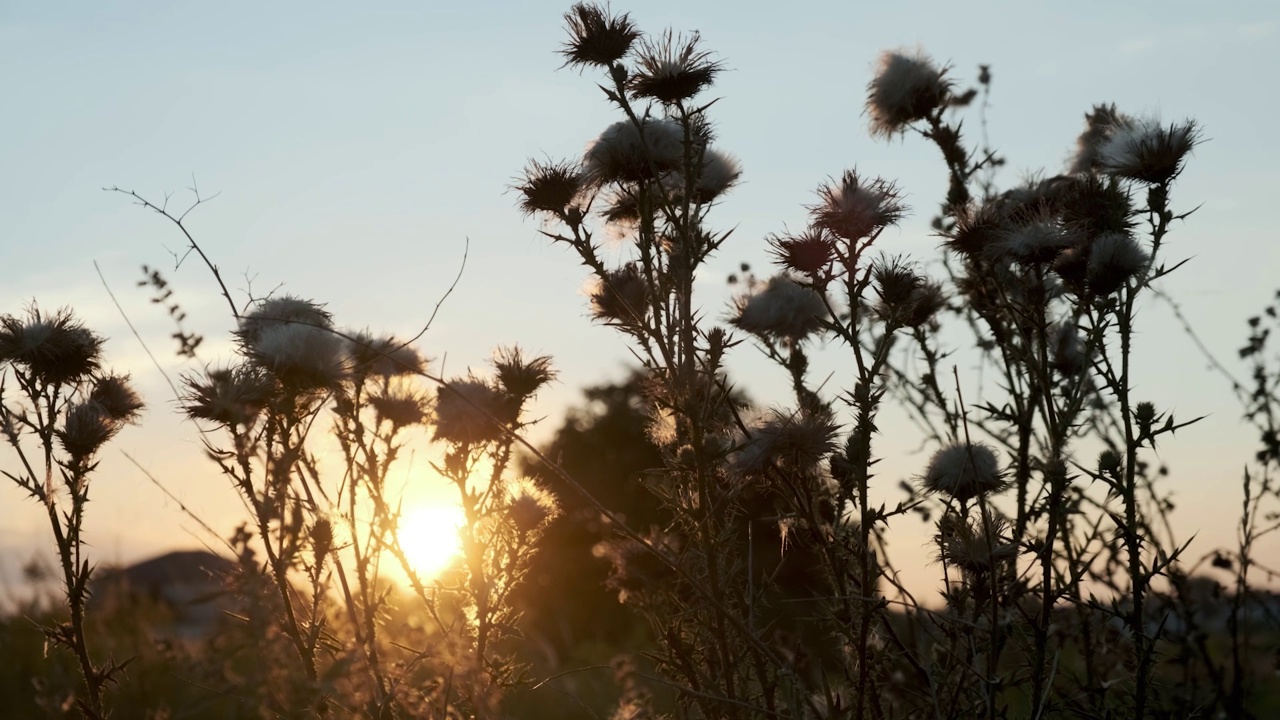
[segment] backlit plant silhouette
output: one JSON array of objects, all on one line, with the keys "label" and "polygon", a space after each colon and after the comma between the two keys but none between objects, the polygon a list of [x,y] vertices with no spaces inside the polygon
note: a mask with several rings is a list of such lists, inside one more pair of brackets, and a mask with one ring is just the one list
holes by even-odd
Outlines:
[{"label": "backlit plant silhouette", "polygon": [[[716,136],[714,85],[725,67],[696,34],[645,34],[628,15],[581,3],[570,8],[561,56],[569,69],[594,75],[617,119],[592,138],[580,158],[531,160],[513,183],[519,209],[588,270],[590,314],[617,331],[642,367],[611,408],[642,412],[657,466],[604,481],[636,484],[625,492],[599,492],[526,441],[532,399],[556,376],[550,359],[501,346],[486,371],[441,378],[412,338],[343,328],[321,302],[279,293],[236,302],[182,214],[125,193],[173,223],[217,282],[235,325],[231,356],[191,367],[177,389],[180,412],[199,430],[207,456],[244,501],[242,525],[226,542],[240,569],[226,584],[235,600],[210,638],[139,662],[177,668],[190,685],[216,693],[220,717],[532,718],[519,698],[563,688],[562,680],[603,667],[556,664],[522,630],[519,595],[558,591],[523,584],[544,531],[559,519],[550,484],[600,533],[592,554],[609,566],[609,588],[649,629],[609,648],[616,702],[595,708],[566,690],[562,714],[612,712],[614,718],[926,718],[1250,716],[1257,677],[1249,635],[1268,606],[1250,583],[1256,541],[1276,528],[1267,508],[1276,497],[1275,371],[1260,318],[1243,356],[1254,359],[1254,390],[1242,397],[1264,443],[1244,486],[1239,546],[1184,563],[1187,544],[1173,533],[1157,448],[1192,423],[1175,419],[1133,374],[1139,311],[1160,280],[1182,264],[1168,255],[1178,178],[1201,136],[1196,122],[1133,117],[1108,104],[1091,108],[1069,167],[1002,190],[996,183],[1005,158],[962,133],[962,119],[992,88],[985,65],[972,88],[921,51],[885,51],[865,92],[871,136],[936,146],[948,187],[932,219],[940,260],[903,258],[884,235],[913,214],[898,183],[852,164],[818,169],[805,227],[762,240],[777,265],[768,277],[744,276],[725,319],[698,292],[713,254],[726,252],[736,220],[719,209],[745,172]],[[67,314],[32,311],[0,320],[5,437],[21,462],[5,474],[46,508],[61,560],[69,619],[48,634],[75,654],[83,687],[65,689],[89,717],[134,713],[133,677],[90,653],[84,621],[90,574],[80,529],[99,449],[143,407],[125,379],[101,370],[100,339]],[[426,470],[452,487],[462,515],[459,560],[439,577],[420,577],[402,540],[405,479]],[[884,473],[880,422],[889,411],[906,415],[930,452],[906,482]],[[888,542],[890,531],[923,529],[937,563],[936,598],[903,583]],[[761,403],[729,370],[733,354],[759,350],[774,362],[790,393]],[[149,267],[145,281],[178,324],[179,356],[194,360],[201,348],[164,277]],[[1204,596],[1203,564],[1232,571],[1234,588]],[[840,355],[839,373],[818,383],[809,370],[818,351]],[[203,713],[151,692],[146,712]],[[1216,642],[1205,618],[1223,597],[1230,619]],[[603,501],[645,494],[635,508]]]}]

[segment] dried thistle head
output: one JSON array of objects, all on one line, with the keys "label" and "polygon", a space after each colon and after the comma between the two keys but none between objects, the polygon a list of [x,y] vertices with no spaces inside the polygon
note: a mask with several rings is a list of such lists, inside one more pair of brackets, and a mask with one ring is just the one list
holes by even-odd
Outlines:
[{"label": "dried thistle head", "polygon": [[876,291],[880,299],[879,313],[885,320],[905,314],[905,310],[911,303],[916,292],[924,280],[911,265],[899,258],[877,260],[872,267],[872,280]]},{"label": "dried thistle head", "polygon": [[985,257],[1008,233],[1010,226],[1009,215],[1004,204],[997,202],[979,204],[969,204],[959,207],[955,213],[955,222],[951,229],[943,233],[945,246],[965,257],[971,259]]},{"label": "dried thistle head", "polygon": [[361,376],[377,376],[385,379],[423,373],[427,366],[427,361],[414,347],[390,335],[374,336],[366,330],[349,334],[351,339],[348,349],[351,358],[352,372]]},{"label": "dried thistle head", "polygon": [[917,287],[909,299],[900,316],[900,320],[903,326],[910,328],[917,328],[931,323],[946,306],[947,300],[946,295],[940,283],[925,278]]},{"label": "dried thistle head", "polygon": [[480,444],[502,438],[506,424],[514,421],[511,404],[505,394],[488,382],[473,377],[452,380],[438,391],[435,409],[435,438],[461,444]]},{"label": "dried thistle head", "polygon": [[1053,262],[1061,252],[1080,243],[1082,239],[1073,229],[1065,226],[1054,216],[1042,213],[1008,225],[996,243],[988,248],[989,257],[1001,260],[1008,260],[1025,265],[1041,265]]},{"label": "dried thistle head", "polygon": [[940,449],[933,455],[921,480],[924,489],[930,492],[944,494],[962,502],[972,498],[998,492],[1004,488],[1005,484],[996,454],[990,447],[980,443],[960,442]]},{"label": "dried thistle head", "polygon": [[334,387],[348,378],[351,368],[351,359],[348,353],[348,343],[341,337],[324,328],[301,324],[277,324],[263,327],[247,350],[250,358],[272,374],[287,388],[303,391]]},{"label": "dried thistle head", "polygon": [[1105,296],[1117,291],[1132,279],[1138,278],[1145,272],[1150,261],[1150,257],[1129,233],[1107,233],[1094,239],[1089,256],[1087,271],[1087,285],[1096,296]]},{"label": "dried thistle head", "polygon": [[814,226],[797,235],[772,235],[766,238],[776,262],[786,269],[814,280],[822,278],[829,274],[836,252],[836,242],[825,229]]},{"label": "dried thistle head", "polygon": [[881,54],[875,76],[868,86],[867,108],[870,116],[872,134],[888,137],[904,131],[911,122],[927,118],[937,110],[946,106],[950,96],[952,84],[946,77],[946,69],[937,67],[932,60],[921,52],[888,51]]},{"label": "dried thistle head", "polygon": [[644,543],[629,537],[618,537],[600,542],[593,549],[594,556],[610,561],[611,570],[607,585],[618,592],[619,601],[623,603],[635,603],[644,599],[645,591],[661,590],[665,587],[669,591],[676,574],[671,567],[679,556],[683,543],[679,536],[653,528],[644,537]]},{"label": "dried thistle head", "polygon": [[0,316],[0,363],[9,362],[22,367],[36,380],[53,385],[76,382],[88,376],[100,368],[103,339],[83,326],[70,309],[61,309],[49,315],[44,314],[33,303],[22,318],[11,315]]},{"label": "dried thistle head", "polygon": [[578,164],[569,161],[553,162],[541,162],[532,158],[527,165],[522,176],[511,187],[522,195],[518,206],[522,213],[529,216],[542,212],[558,217],[566,217],[567,210],[578,198],[582,190],[583,182],[582,172]]},{"label": "dried thistle head", "polygon": [[552,494],[535,483],[527,479],[518,483],[512,492],[506,510],[512,524],[520,533],[530,533],[542,528],[559,513],[558,504]]},{"label": "dried thistle head", "polygon": [[89,396],[89,402],[97,404],[112,420],[119,422],[134,422],[145,405],[129,382],[129,376],[112,374],[96,378]]},{"label": "dried thistle head", "polygon": [[629,18],[629,14],[612,15],[608,8],[594,3],[575,3],[564,16],[569,37],[560,52],[565,58],[565,66],[591,66],[608,67],[622,58],[629,52],[633,43],[640,37],[640,33]]},{"label": "dried thistle head", "polygon": [[236,334],[244,346],[251,346],[255,344],[265,329],[293,324],[329,329],[333,328],[331,315],[319,304],[290,295],[285,295],[257,301],[252,309],[242,317]]},{"label": "dried thistle head", "polygon": [[866,181],[858,176],[855,170],[849,170],[844,173],[839,182],[823,184],[818,190],[820,202],[809,208],[814,225],[850,242],[862,240],[882,228],[895,223],[905,214],[906,207],[900,200],[900,192],[894,184],[881,178]]},{"label": "dried thistle head", "polygon": [[492,363],[497,373],[497,379],[502,388],[514,398],[522,402],[533,395],[543,386],[555,379],[556,373],[551,367],[551,358],[547,356],[526,358],[518,346],[497,348]]},{"label": "dried thistle head", "polygon": [[754,424],[732,458],[732,467],[744,476],[757,478],[773,468],[808,474],[817,470],[823,461],[835,448],[834,440],[839,428],[828,413],[818,412],[774,410]]},{"label": "dried thistle head", "polygon": [[970,573],[993,573],[1017,557],[1017,545],[1009,536],[1007,520],[997,517],[988,517],[986,526],[980,520],[965,519],[948,512],[939,521],[937,538],[940,548],[939,559]]},{"label": "dried thistle head", "polygon": [[1075,376],[1087,369],[1089,365],[1089,358],[1086,353],[1084,344],[1074,323],[1064,322],[1053,325],[1048,334],[1050,346],[1050,361],[1053,368],[1065,376]]},{"label": "dried thistle head", "polygon": [[192,419],[212,421],[224,426],[233,428],[250,426],[265,407],[271,403],[276,393],[276,385],[263,369],[250,365],[243,365],[224,369],[208,370],[201,376],[183,376],[182,381],[185,388],[179,400],[179,407]]},{"label": "dried thistle head", "polygon": [[1066,249],[1056,257],[1051,267],[1061,281],[1067,291],[1078,296],[1084,295],[1087,288],[1088,263],[1091,250],[1091,242],[1087,241]]},{"label": "dried thistle head", "polygon": [[1129,193],[1114,178],[1087,174],[1072,178],[1070,182],[1064,185],[1060,194],[1057,211],[1064,225],[1073,228],[1085,237],[1091,238],[1107,232],[1128,232],[1132,229],[1134,212]]},{"label": "dried thistle head", "polygon": [[1154,184],[1167,183],[1179,174],[1185,157],[1200,141],[1200,131],[1193,120],[1165,125],[1154,119],[1147,118],[1116,123],[1098,149],[1099,162],[1103,170],[1111,175]]},{"label": "dried thistle head", "polygon": [[1094,106],[1093,111],[1085,114],[1086,127],[1077,140],[1077,152],[1071,163],[1068,173],[1075,174],[1093,173],[1102,169],[1100,148],[1115,127],[1119,124],[1130,122],[1130,119],[1122,115],[1114,104]]},{"label": "dried thistle head", "polygon": [[641,41],[636,54],[636,71],[629,81],[630,92],[637,98],[651,98],[667,104],[674,104],[690,99],[712,84],[716,76],[722,69],[721,63],[711,59],[711,52],[699,48],[700,36],[696,32],[687,37],[675,35],[669,30],[656,40],[646,38]]},{"label": "dried thistle head", "polygon": [[377,422],[387,422],[395,429],[421,424],[427,420],[428,402],[424,394],[412,388],[399,386],[372,394],[367,397],[368,404],[374,411]]},{"label": "dried thistle head", "polygon": [[314,563],[317,567],[323,564],[324,560],[333,548],[334,535],[331,522],[326,518],[319,518],[312,526],[309,533],[309,538],[313,552]]},{"label": "dried thistle head", "polygon": [[111,417],[103,407],[92,401],[70,406],[66,411],[62,427],[55,431],[63,448],[72,459],[73,464],[80,465],[87,463],[98,450],[120,430],[122,423]]},{"label": "dried thistle head", "polygon": [[[691,202],[705,204],[713,202],[737,184],[742,172],[741,166],[737,159],[727,154],[711,148],[705,148],[702,153],[700,167],[689,194]],[[687,182],[682,173],[673,173],[664,179],[664,184],[668,189],[673,200],[677,202],[682,201],[687,189]]]},{"label": "dried thistle head", "polygon": [[630,326],[638,323],[647,315],[648,303],[648,286],[637,263],[631,262],[615,270],[609,271],[604,279],[596,279],[594,287],[588,291],[592,312],[595,318],[609,323]]},{"label": "dried thistle head", "polygon": [[616,122],[604,130],[587,148],[582,163],[583,180],[587,187],[599,187],[608,183],[653,181],[681,168],[685,157],[685,131],[679,122],[661,118],[645,118],[636,123],[629,119]]},{"label": "dried thistle head", "polygon": [[817,291],[802,285],[782,274],[772,278],[759,290],[736,298],[734,316],[730,322],[743,330],[768,339],[782,339],[797,342],[817,332],[823,328],[828,312],[822,297]]}]

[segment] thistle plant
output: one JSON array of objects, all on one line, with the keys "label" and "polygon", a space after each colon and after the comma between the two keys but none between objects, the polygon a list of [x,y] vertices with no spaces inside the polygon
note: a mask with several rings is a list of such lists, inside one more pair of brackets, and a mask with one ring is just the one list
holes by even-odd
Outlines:
[{"label": "thistle plant", "polygon": [[[950,185],[933,225],[941,239],[946,277],[935,280],[880,239],[909,213],[896,182],[851,168],[819,186],[806,229],[767,238],[780,272],[764,281],[750,278],[727,318],[741,336],[713,324],[693,296],[693,278],[728,238],[711,224],[716,203],[742,172],[713,141],[710,91],[722,65],[691,36],[645,36],[627,16],[580,3],[568,13],[567,65],[603,74],[605,99],[622,115],[576,159],[530,163],[516,184],[522,210],[543,220],[542,234],[571,250],[592,275],[592,314],[626,335],[650,378],[646,396],[665,466],[650,485],[671,515],[667,526],[647,532],[621,526],[603,554],[612,561],[619,595],[649,618],[661,647],[657,665],[679,692],[679,703],[713,716],[884,717],[922,712],[940,717],[1002,717],[1016,707],[1036,717],[1068,712],[1104,713],[1121,701],[1136,718],[1152,714],[1160,629],[1150,625],[1147,599],[1157,578],[1177,565],[1183,546],[1160,527],[1169,506],[1146,457],[1160,438],[1188,425],[1133,395],[1133,341],[1139,301],[1153,284],[1175,269],[1162,255],[1174,219],[1170,193],[1200,134],[1195,123],[1131,118],[1110,105],[1093,109],[1069,172],[1002,191],[994,184],[1003,156],[968,144],[958,116],[991,87],[989,67],[970,89],[922,52],[885,52],[866,93],[873,137],[918,136],[939,147]],[[888,400],[900,401],[938,448],[904,501],[891,508],[872,503],[878,416]],[[897,579],[884,540],[894,518],[938,512],[935,537],[944,577],[944,610],[927,609]],[[763,412],[733,402],[725,355],[748,338],[787,374],[794,396],[790,407]],[[946,347],[937,329],[953,316],[972,330],[976,357],[1000,379],[1000,389],[965,405],[958,369],[947,379],[944,360],[964,348]],[[851,370],[834,393],[809,381],[811,348],[832,339],[847,350]],[[1127,662],[1104,678],[1100,638],[1110,617],[1124,624]],[[1081,668],[1057,667],[1070,641],[1057,630],[1068,607],[1081,623]],[[602,231],[625,242],[621,263],[607,262],[595,238]],[[782,629],[828,644],[798,656]],[[782,534],[776,553],[760,540],[769,524]],[[797,587],[778,585],[786,568],[803,567]],[[1093,599],[1097,585],[1113,589],[1111,603]]]},{"label": "thistle plant", "polygon": [[[433,375],[413,339],[339,328],[322,304],[284,293],[235,304],[217,269],[186,226],[188,211],[179,216],[128,191],[136,201],[174,223],[213,275],[235,319],[233,359],[183,375],[180,411],[199,427],[207,454],[241,497],[249,516],[232,541],[246,576],[239,582],[262,612],[248,619],[288,642],[293,668],[257,666],[262,674],[254,688],[264,712],[388,717],[496,716],[503,693],[519,681],[522,670],[512,656],[517,631],[510,593],[522,580],[539,537],[556,512],[556,499],[512,467],[513,449],[528,425],[527,408],[541,388],[556,377],[549,358],[528,356],[514,346],[496,351],[490,376],[472,374],[451,380]],[[459,530],[462,559],[439,577],[421,577],[402,541],[404,480],[416,451],[432,445],[429,464],[441,481],[453,486],[464,521]],[[390,578],[399,573],[411,593],[395,594]],[[153,271],[146,282],[161,293],[168,284]],[[196,343],[183,342],[183,356],[192,358]],[[339,465],[320,459],[336,449]],[[179,309],[165,305],[176,321],[184,319]]]},{"label": "thistle plant", "polygon": [[70,618],[44,629],[49,642],[75,655],[84,690],[68,696],[65,707],[75,706],[88,718],[105,718],[105,691],[125,666],[112,661],[103,663],[91,653],[85,629],[85,617],[93,566],[87,555],[83,528],[93,477],[101,450],[125,425],[136,421],[144,405],[126,377],[103,369],[102,337],[85,327],[68,309],[45,314],[33,303],[24,314],[0,316],[0,429],[17,462],[0,472],[45,509],[58,555],[63,593]]},{"label": "thistle plant", "polygon": [[[362,698],[363,713],[373,717],[446,713],[456,705],[480,717],[494,715],[502,689],[518,676],[504,646],[513,628],[507,596],[522,577],[531,549],[556,504],[543,490],[509,473],[514,433],[524,428],[523,407],[554,375],[546,358],[526,358],[518,349],[501,350],[494,362],[495,380],[472,376],[443,383],[433,398],[421,384],[428,362],[407,342],[391,337],[333,330],[331,315],[316,303],[285,296],[258,301],[239,319],[237,363],[187,377],[182,408],[191,419],[215,425],[225,437],[223,445],[207,441],[207,452],[244,497],[282,609],[281,629],[292,642],[302,671],[313,687],[310,698],[279,701],[327,711],[336,702],[323,680],[352,661],[366,666],[366,686],[344,696]],[[444,456],[431,467],[454,487],[466,520],[461,529],[462,565],[452,579],[420,578],[397,534],[402,520],[400,492],[391,482],[405,462],[401,453],[407,443],[421,443],[428,427]],[[426,638],[436,646],[414,650],[411,662],[404,655],[408,648],[394,641],[382,619],[392,609],[384,575],[394,565],[406,576],[434,629]],[[317,459],[314,429],[327,411],[343,465],[337,477]],[[405,675],[402,668],[418,665],[430,673],[447,672],[451,681],[436,694],[418,695],[419,675]],[[311,586],[300,596],[293,583],[299,575]],[[334,638],[346,636],[350,645],[334,644]]]},{"label": "thistle plant", "polygon": [[[1189,425],[1147,396],[1134,371],[1141,309],[1179,262],[1173,259],[1176,184],[1201,136],[1197,123],[1134,117],[1107,103],[1090,109],[1068,167],[1001,188],[1002,154],[967,135],[974,110],[983,129],[993,74],[982,65],[974,84],[920,50],[882,52],[865,90],[869,136],[936,146],[948,184],[931,217],[938,258],[904,257],[891,235],[908,231],[907,187],[849,159],[815,171],[803,226],[759,238],[774,265],[757,277],[745,263],[727,307],[710,306],[700,289],[715,256],[733,246],[721,203],[747,172],[717,137],[715,86],[726,66],[697,33],[645,33],[629,15],[580,2],[565,14],[564,67],[594,75],[616,119],[591,135],[581,156],[530,161],[513,183],[518,209],[586,268],[589,315],[617,332],[642,367],[606,404],[644,419],[646,470],[597,493],[528,442],[534,399],[557,376],[551,359],[501,345],[487,366],[444,377],[423,351],[423,334],[384,333],[340,323],[323,303],[285,293],[236,300],[190,228],[185,214],[126,193],[173,224],[218,284],[232,324],[230,357],[189,368],[178,391],[178,409],[200,434],[206,454],[244,503],[228,546],[239,561],[229,587],[238,604],[185,669],[239,711],[268,717],[530,717],[521,699],[593,669],[610,669],[617,689],[613,718],[982,718],[1250,716],[1256,685],[1257,576],[1259,539],[1275,531],[1275,464],[1280,453],[1268,319],[1257,317],[1242,357],[1254,363],[1251,384],[1235,383],[1262,447],[1246,477],[1238,544],[1190,564],[1168,517],[1173,507],[1157,448]],[[84,715],[105,718],[114,709],[106,690],[123,666],[96,660],[84,625],[91,571],[81,527],[101,448],[143,408],[127,379],[102,369],[101,340],[65,310],[48,316],[34,308],[0,320],[0,425],[18,463],[2,472],[46,509],[60,557],[69,619],[47,635],[74,655],[85,684],[75,699]],[[608,588],[650,631],[615,633],[629,644],[588,650],[617,657],[583,668],[523,636],[519,605],[539,589],[523,584],[546,530],[573,523],[580,555],[555,562],[608,564]],[[437,576],[420,572],[405,541],[408,487],[426,475],[448,489],[460,515],[457,560]],[[891,549],[911,532],[929,545],[939,583],[928,597],[906,581]],[[783,398],[756,397],[731,370],[736,354],[760,351],[789,388]],[[179,356],[193,361],[202,347],[161,272],[147,267],[145,283],[178,327]],[[890,457],[881,430],[892,421],[918,432],[919,458]],[[1230,607],[1223,642],[1211,642],[1207,610]],[[1232,572],[1230,590],[1192,574],[1205,566]],[[836,358],[838,371],[818,382],[812,368],[818,359]],[[564,519],[550,488],[576,496]],[[565,714],[589,702],[569,691]]]}]

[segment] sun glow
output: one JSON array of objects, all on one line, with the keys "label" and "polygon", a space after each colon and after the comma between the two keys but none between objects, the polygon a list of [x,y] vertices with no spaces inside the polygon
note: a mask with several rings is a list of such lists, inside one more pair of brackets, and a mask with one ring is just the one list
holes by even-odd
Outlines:
[{"label": "sun glow", "polygon": [[422,580],[433,579],[451,565],[461,554],[461,545],[459,531],[466,521],[462,509],[454,505],[440,504],[424,506],[406,512],[399,522],[398,538],[408,560]]}]

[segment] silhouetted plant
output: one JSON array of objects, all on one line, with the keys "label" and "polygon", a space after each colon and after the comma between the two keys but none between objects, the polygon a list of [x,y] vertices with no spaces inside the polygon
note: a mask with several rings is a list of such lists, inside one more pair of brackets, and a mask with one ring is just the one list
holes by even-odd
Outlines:
[{"label": "silhouetted plant", "polygon": [[[885,52],[866,96],[873,136],[919,135],[939,147],[950,182],[934,226],[943,238],[948,283],[929,278],[917,265],[880,251],[879,235],[908,213],[893,181],[850,170],[819,186],[809,228],[768,238],[782,272],[765,280],[749,279],[730,319],[789,375],[795,406],[762,413],[732,403],[724,356],[738,341],[696,309],[693,278],[727,237],[710,226],[717,198],[731,190],[742,170],[714,145],[707,96],[721,67],[694,37],[647,39],[629,20],[597,6],[579,5],[570,13],[569,63],[603,72],[605,97],[621,114],[578,159],[530,164],[516,184],[524,211],[544,219],[543,235],[570,249],[593,274],[592,313],[628,336],[646,371],[645,401],[665,468],[646,483],[672,516],[661,529],[623,528],[607,550],[621,596],[648,616],[659,641],[658,668],[678,689],[680,706],[707,716],[881,717],[925,712],[943,717],[1004,716],[1016,707],[1038,716],[1066,712],[1150,714],[1160,626],[1151,626],[1147,602],[1154,579],[1174,567],[1183,548],[1156,531],[1168,507],[1143,458],[1161,437],[1187,425],[1132,397],[1131,357],[1138,297],[1172,268],[1159,255],[1173,220],[1170,191],[1199,135],[1195,124],[1132,118],[1107,105],[1091,112],[1071,172],[1000,193],[992,178],[1004,161],[995,151],[968,147],[957,114],[990,89],[990,70],[983,66],[977,87],[962,91],[952,72],[921,53]],[[805,605],[804,632],[832,645],[802,653],[761,618],[778,576],[755,564],[752,525],[767,516],[790,544],[821,557],[804,583],[820,587],[818,607]],[[905,501],[892,509],[871,504],[877,416],[890,398],[902,401],[940,448]],[[892,518],[939,504],[936,539],[945,582],[945,610],[928,611],[897,581],[882,537]],[[1002,379],[1002,392],[980,396],[969,406],[943,375],[940,323],[956,314],[972,329],[978,354]],[[837,394],[810,385],[808,348],[822,339],[846,346],[853,370]],[[1107,618],[1123,621],[1128,659],[1120,676],[1102,677],[1094,633],[1109,629]],[[1074,606],[1084,621],[1082,648],[1055,631],[1064,608]],[[593,238],[600,229],[627,242],[621,263],[607,263]],[[1116,591],[1111,605],[1088,600],[1084,583],[1102,583]],[[1083,657],[1083,675],[1057,667],[1068,646]],[[587,53],[626,27],[626,41],[604,56]],[[904,637],[890,604],[905,608],[911,635]],[[1106,447],[1099,465],[1079,458]]]},{"label": "silhouetted plant", "polygon": [[101,663],[92,656],[85,633],[85,611],[93,567],[87,556],[83,525],[90,494],[90,484],[101,448],[125,426],[137,419],[144,405],[125,377],[102,368],[102,337],[85,327],[69,309],[45,314],[33,303],[23,315],[0,315],[0,432],[17,457],[17,467],[0,472],[44,507],[54,537],[69,620],[50,623],[44,630],[48,641],[73,653],[78,662],[84,693],[69,694],[54,706],[77,707],[87,718],[105,717],[104,691],[125,665],[114,662]]},{"label": "silhouetted plant", "polygon": [[[1276,530],[1276,367],[1267,353],[1271,320],[1256,317],[1242,357],[1254,363],[1252,386],[1236,385],[1263,446],[1245,477],[1239,545],[1201,561],[1234,574],[1230,590],[1185,564],[1155,448],[1189,424],[1140,394],[1133,370],[1138,311],[1156,282],[1182,265],[1167,259],[1176,182],[1200,136],[1197,124],[1132,117],[1111,104],[1092,107],[1067,171],[999,189],[1000,153],[965,136],[962,116],[986,109],[992,74],[985,65],[971,87],[922,51],[883,52],[865,94],[871,136],[936,145],[949,182],[931,224],[940,241],[940,271],[885,248],[884,234],[909,216],[903,187],[863,169],[826,168],[802,229],[764,238],[777,272],[757,278],[746,264],[723,323],[705,310],[697,279],[731,235],[717,208],[745,171],[716,141],[711,92],[725,67],[695,33],[645,34],[629,16],[581,2],[566,13],[565,66],[599,75],[605,99],[619,114],[576,158],[530,161],[514,183],[518,209],[587,267],[592,318],[619,331],[642,366],[625,385],[588,394],[604,411],[575,416],[543,453],[526,440],[532,399],[556,376],[551,360],[503,346],[485,371],[438,377],[413,338],[343,328],[321,302],[279,293],[236,302],[212,259],[188,229],[185,214],[125,193],[172,222],[216,281],[234,323],[232,356],[183,374],[178,407],[200,432],[206,453],[243,499],[246,517],[226,543],[236,562],[228,588],[236,604],[202,642],[140,654],[144,666],[117,697],[153,712],[392,718],[530,716],[548,704],[521,702],[581,670],[607,669],[617,690],[614,717],[797,718],[1256,716],[1251,632],[1270,600],[1250,586],[1258,539]],[[101,369],[101,339],[64,311],[46,316],[33,307],[24,317],[0,317],[1,428],[19,463],[2,472],[46,508],[60,558],[69,622],[51,624],[48,638],[71,650],[85,687],[74,699],[90,718],[127,710],[103,692],[123,666],[93,659],[85,617],[91,567],[83,555],[83,515],[100,448],[143,407],[126,379]],[[457,494],[461,554],[440,577],[420,577],[403,542],[402,478],[417,451]],[[927,523],[939,574],[938,597],[927,603],[902,582],[888,540],[912,516]],[[891,408],[906,412],[931,455],[886,503],[880,419]],[[764,353],[788,381],[790,398],[753,404],[727,368],[744,343]],[[144,284],[178,325],[179,356],[193,360],[203,336],[187,330],[167,279],[148,267]],[[66,712],[65,668],[50,660],[41,683],[45,709]],[[810,364],[819,345],[842,356],[842,373],[815,384]],[[167,663],[188,680],[181,691],[163,687],[152,669]],[[997,387],[976,386],[951,358],[969,357]],[[111,650],[138,639],[106,628],[100,637]],[[601,627],[570,629],[569,613],[587,613]],[[1211,639],[1213,608],[1227,607],[1226,627]],[[621,258],[600,250],[599,232],[619,242]],[[648,633],[619,626],[635,616],[648,621]],[[195,703],[192,686],[213,694]]]}]

